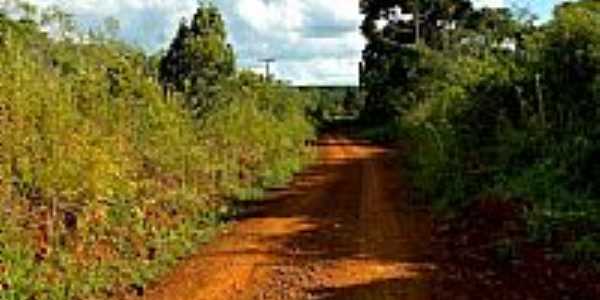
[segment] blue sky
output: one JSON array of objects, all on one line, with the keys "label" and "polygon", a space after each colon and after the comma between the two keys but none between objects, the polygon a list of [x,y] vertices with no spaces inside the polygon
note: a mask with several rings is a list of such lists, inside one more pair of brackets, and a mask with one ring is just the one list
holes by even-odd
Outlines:
[{"label": "blue sky", "polygon": [[[277,59],[272,69],[278,78],[292,81],[295,84],[341,85],[355,85],[358,81],[358,64],[364,44],[358,28],[362,18],[359,13],[359,0],[212,0],[223,12],[229,31],[229,38],[236,50],[240,67],[261,71],[262,67],[258,60],[267,57],[273,57]],[[174,34],[179,20],[183,17],[189,18],[193,14],[198,0],[29,0],[33,3],[43,6],[58,4],[64,10],[73,14],[84,23],[93,23],[110,16],[118,19],[121,26],[121,36],[151,52],[166,46]],[[552,7],[562,0],[475,0],[477,6],[490,6],[494,7],[510,5],[514,2],[521,6],[525,5],[545,20],[551,15]]]},{"label": "blue sky", "polygon": [[540,21],[546,21],[551,18],[554,7],[558,4],[569,0],[507,0],[507,6],[513,6],[524,7],[529,9],[533,13],[539,17]]}]

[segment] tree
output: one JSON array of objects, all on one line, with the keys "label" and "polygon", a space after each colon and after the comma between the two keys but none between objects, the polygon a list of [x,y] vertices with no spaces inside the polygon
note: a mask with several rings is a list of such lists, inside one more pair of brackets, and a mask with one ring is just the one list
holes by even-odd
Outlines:
[{"label": "tree", "polygon": [[[415,70],[419,55],[419,49],[413,46],[441,49],[446,47],[450,42],[450,34],[464,23],[466,19],[473,11],[470,0],[361,0],[361,10],[365,17],[361,29],[367,40],[367,44],[363,53],[363,63],[361,69],[361,85],[367,92],[363,114],[363,118],[385,122],[399,113],[400,108],[398,104],[386,99],[386,94],[395,89],[406,85]],[[382,28],[376,24],[381,21],[385,24]]]},{"label": "tree", "polygon": [[219,83],[233,75],[235,70],[235,57],[231,45],[226,42],[227,37],[224,20],[218,10],[214,5],[201,4],[189,24],[183,19],[176,36],[160,63],[159,76],[166,90],[180,92],[185,94],[189,106],[197,112],[201,113],[211,108],[214,104],[215,96],[219,88]]},{"label": "tree", "polygon": [[600,113],[597,108],[600,102],[600,2],[589,0],[561,5],[556,8],[554,19],[544,28],[536,49],[531,49],[538,53],[536,64],[542,80],[547,87],[543,92],[544,96],[547,100],[546,109],[553,112],[556,116],[547,116],[557,122],[556,127],[579,127],[597,123],[600,118]]},{"label": "tree", "polygon": [[166,89],[173,89],[177,91],[185,91],[185,81],[190,75],[190,70],[191,68],[189,58],[186,54],[186,40],[190,37],[189,28],[185,19],[181,20],[178,31],[167,52],[161,59],[159,67],[159,77]]}]

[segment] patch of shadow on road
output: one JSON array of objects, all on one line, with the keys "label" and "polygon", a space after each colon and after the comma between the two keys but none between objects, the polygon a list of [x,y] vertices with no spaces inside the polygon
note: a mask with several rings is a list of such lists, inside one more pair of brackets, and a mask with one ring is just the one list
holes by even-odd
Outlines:
[{"label": "patch of shadow on road", "polygon": [[[311,299],[381,299],[428,299],[427,279],[434,268],[430,266],[427,251],[431,222],[429,212],[411,207],[409,203],[410,191],[395,167],[395,154],[361,142],[334,141],[321,143],[321,151],[342,152],[330,155],[329,159],[298,176],[289,190],[275,191],[268,199],[268,204],[252,213],[251,218],[290,219],[299,220],[298,228],[279,234],[268,234],[256,233],[260,242],[273,246],[267,253],[278,258],[277,265],[261,265],[256,268],[278,268],[277,274],[268,288],[275,289],[279,286],[281,290],[264,299],[305,299],[283,296],[290,286],[301,286]],[[381,197],[374,199],[364,199],[361,195],[366,176],[379,176]],[[366,164],[377,164],[376,174],[365,174]],[[235,254],[252,253],[252,249],[243,249]],[[305,275],[299,276],[307,269],[312,273],[307,280]],[[381,224],[383,228],[369,228]],[[363,203],[372,200],[378,203]],[[376,205],[365,209],[365,205]],[[404,266],[404,270],[397,266]]]},{"label": "patch of shadow on road", "polygon": [[308,293],[310,299],[317,300],[347,300],[351,299],[372,300],[413,299],[429,299],[429,295],[423,292],[427,287],[423,286],[422,279],[416,278],[397,278],[393,279],[383,280],[360,284],[338,287],[327,287],[311,290]]}]

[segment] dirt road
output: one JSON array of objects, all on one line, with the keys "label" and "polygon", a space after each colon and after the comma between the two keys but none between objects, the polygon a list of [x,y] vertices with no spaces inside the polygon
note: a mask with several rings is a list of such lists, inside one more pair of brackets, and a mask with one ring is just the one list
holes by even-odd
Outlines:
[{"label": "dirt road", "polygon": [[429,213],[409,205],[410,195],[395,165],[394,153],[385,149],[337,136],[322,138],[319,149],[321,159],[316,165],[297,177],[288,189],[273,192],[259,212],[236,222],[229,231],[166,277],[162,283],[148,293],[145,298],[152,300],[185,300],[314,299],[375,300],[404,299],[409,300],[430,299],[428,278],[434,267],[427,262],[426,252],[431,228]]}]

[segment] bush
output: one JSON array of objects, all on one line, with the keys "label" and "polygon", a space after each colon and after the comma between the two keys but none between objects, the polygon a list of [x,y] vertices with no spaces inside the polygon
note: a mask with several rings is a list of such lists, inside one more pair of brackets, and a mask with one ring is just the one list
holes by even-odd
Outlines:
[{"label": "bush", "polygon": [[159,275],[210,237],[231,210],[226,200],[284,182],[309,161],[312,153],[304,141],[314,138],[313,127],[304,115],[307,103],[303,95],[286,87],[243,72],[219,81],[212,102],[215,106],[203,113],[201,120],[189,107],[186,95],[174,94],[165,95],[155,76],[157,72],[143,53],[117,41],[88,37],[85,43],[77,42],[77,32],[66,33],[64,39],[49,39],[33,21],[16,21],[0,16],[0,206],[0,299],[109,299],[121,293],[143,289],[145,283]]},{"label": "bush", "polygon": [[[598,154],[598,116],[599,85],[600,7],[597,2],[585,0],[557,7],[553,21],[539,27],[509,19],[515,27],[503,35],[516,41],[516,51],[505,51],[494,44],[478,43],[490,39],[487,32],[458,30],[452,34],[465,38],[441,49],[422,45],[410,50],[418,53],[404,56],[413,59],[406,67],[406,77],[401,85],[368,91],[371,97],[383,94],[382,103],[396,108],[397,130],[412,143],[410,159],[415,187],[443,214],[463,208],[480,194],[491,194],[503,199],[525,201],[534,205],[527,215],[530,238],[565,250],[572,256],[594,257],[594,244],[600,243],[594,233],[597,229],[600,189],[596,179],[600,169],[593,160]],[[389,54],[396,60],[402,60],[400,54]],[[383,77],[391,70],[379,71]]]}]

